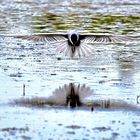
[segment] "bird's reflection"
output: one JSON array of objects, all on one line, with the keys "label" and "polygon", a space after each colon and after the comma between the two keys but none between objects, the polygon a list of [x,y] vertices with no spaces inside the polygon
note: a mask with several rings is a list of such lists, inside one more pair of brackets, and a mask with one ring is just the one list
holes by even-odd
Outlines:
[{"label": "bird's reflection", "polygon": [[16,99],[14,102],[14,104],[23,106],[40,107],[50,107],[59,108],[63,107],[63,108],[67,107],[74,108],[89,109],[92,111],[96,109],[106,109],[111,110],[109,109],[118,110],[126,109],[131,110],[138,109],[138,107],[137,106],[133,104],[129,104],[128,102],[122,100],[110,99],[93,99],[94,95],[93,90],[92,90],[87,86],[85,84],[79,85],[81,84],[69,83],[71,84],[66,84],[63,86],[58,88],[53,92],[51,96],[47,98],[45,97],[40,97],[24,98]]},{"label": "bird's reflection", "polygon": [[73,107],[80,106],[81,106],[82,103],[81,103],[78,93],[75,88],[74,86],[75,85],[71,83],[70,86],[70,90],[67,97],[66,98],[66,105],[67,105],[73,108]]},{"label": "bird's reflection", "polygon": [[83,106],[85,103],[86,98],[92,95],[93,91],[88,87],[84,84],[83,85],[71,83],[70,84],[66,84],[62,87],[57,88],[53,93],[53,95],[48,98],[50,102],[50,103],[60,105],[64,105],[72,108],[77,107]]}]

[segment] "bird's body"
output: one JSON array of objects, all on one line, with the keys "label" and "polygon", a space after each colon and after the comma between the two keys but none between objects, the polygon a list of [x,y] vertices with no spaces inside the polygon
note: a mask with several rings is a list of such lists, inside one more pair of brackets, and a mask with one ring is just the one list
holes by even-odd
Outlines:
[{"label": "bird's body", "polygon": [[66,55],[70,55],[71,57],[78,56],[78,57],[85,56],[89,55],[94,50],[92,45],[90,44],[95,43],[111,43],[124,42],[128,41],[133,40],[136,38],[139,38],[139,36],[126,36],[120,35],[102,34],[85,33],[81,33],[75,30],[71,30],[65,33],[40,33],[29,35],[11,35],[12,38],[12,36],[14,37],[24,39],[38,41],[45,41],[49,44],[55,47],[58,52],[62,52]]}]

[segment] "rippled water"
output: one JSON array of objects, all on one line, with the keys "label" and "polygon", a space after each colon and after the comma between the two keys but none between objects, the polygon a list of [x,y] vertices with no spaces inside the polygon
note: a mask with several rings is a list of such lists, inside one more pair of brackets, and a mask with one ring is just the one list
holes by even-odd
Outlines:
[{"label": "rippled water", "polygon": [[[43,43],[29,41],[10,38],[0,38],[0,139],[44,139],[48,138],[57,139],[127,139],[139,139],[140,131],[139,122],[140,124],[139,113],[139,108],[134,111],[131,107],[129,111],[123,109],[115,110],[105,109],[107,110],[98,109],[92,112],[87,109],[81,109],[71,110],[67,108],[65,109],[42,109],[34,107],[27,107],[15,105],[14,107],[8,103],[14,100],[21,98],[23,93],[23,84],[25,84],[26,96],[27,98],[32,96],[43,97],[48,97],[57,88],[65,84],[74,83],[84,84],[93,90],[93,95],[91,99],[98,99],[105,100],[109,98],[111,100],[121,100],[136,107],[139,107],[140,97],[140,41],[135,41],[131,43],[110,45],[93,45],[94,51],[89,57],[77,59],[72,59],[67,57],[62,54],[57,54],[53,48]],[[47,32],[66,31],[70,29],[76,29],[82,31],[90,32],[135,35],[140,35],[140,0],[125,0],[121,1],[117,0],[61,0],[50,1],[52,0],[0,0],[0,34],[25,34],[43,32]]]}]

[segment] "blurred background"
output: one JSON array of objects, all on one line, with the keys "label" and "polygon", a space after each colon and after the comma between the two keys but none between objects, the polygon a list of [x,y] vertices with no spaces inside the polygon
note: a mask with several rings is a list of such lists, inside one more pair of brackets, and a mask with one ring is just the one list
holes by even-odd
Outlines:
[{"label": "blurred background", "polygon": [[23,32],[51,32],[62,31],[72,29],[76,29],[84,31],[93,32],[104,32],[126,34],[138,34],[140,25],[139,26],[140,17],[139,0],[132,0],[134,1],[126,0],[121,1],[117,0],[68,0],[52,0],[54,1],[48,0],[11,0],[13,1],[7,0],[1,0],[0,5],[1,24],[0,28],[1,32],[16,33]]}]

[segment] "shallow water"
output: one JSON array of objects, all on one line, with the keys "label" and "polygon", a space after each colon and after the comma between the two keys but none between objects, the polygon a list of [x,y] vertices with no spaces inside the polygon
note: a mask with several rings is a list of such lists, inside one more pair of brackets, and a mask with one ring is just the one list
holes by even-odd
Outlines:
[{"label": "shallow water", "polygon": [[[131,43],[110,45],[93,45],[95,51],[88,57],[77,59],[72,59],[61,54],[57,54],[53,48],[44,43],[35,42],[11,38],[0,38],[0,122],[0,139],[66,139],[139,139],[140,133],[140,129],[139,125],[140,121],[139,116],[140,116],[139,109],[135,110],[131,108],[128,110],[122,108],[118,110],[108,108],[108,109],[96,109],[92,112],[88,109],[78,109],[72,110],[68,108],[40,108],[14,105],[9,104],[16,99],[22,98],[23,92],[23,84],[25,84],[25,97],[30,98],[35,96],[40,97],[49,97],[55,89],[69,83],[76,83],[84,84],[93,90],[93,94],[89,99],[99,99],[104,100],[108,99],[113,100],[121,100],[138,108],[139,108],[140,98],[140,41],[135,41]],[[136,35],[140,35],[140,0],[135,0],[132,1],[126,0],[121,1],[117,0],[90,0],[86,1],[74,0],[69,1],[65,0],[58,1],[44,0],[0,0],[0,34],[25,34],[43,32],[48,32],[65,31],[71,29],[76,29],[81,31],[118,34]]]}]

